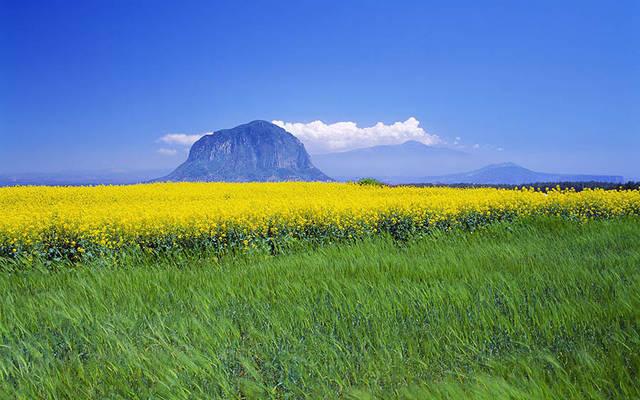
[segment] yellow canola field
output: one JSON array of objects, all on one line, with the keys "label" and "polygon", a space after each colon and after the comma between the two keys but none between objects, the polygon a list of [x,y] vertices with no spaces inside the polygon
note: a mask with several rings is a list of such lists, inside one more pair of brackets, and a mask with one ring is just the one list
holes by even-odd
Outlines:
[{"label": "yellow canola field", "polygon": [[530,190],[431,188],[362,186],[354,184],[289,182],[285,183],[169,183],[123,186],[71,187],[20,187],[0,188],[0,256],[52,249],[65,249],[80,253],[92,246],[107,249],[114,249],[132,245],[155,248],[160,246],[189,245],[190,241],[206,240],[221,245],[236,241],[242,246],[249,246],[270,237],[291,235],[297,238],[314,237],[352,237],[381,231],[424,230],[434,227],[470,226],[495,220],[533,215],[557,215],[578,220],[640,214],[640,191],[606,191],[602,190],[537,192]]}]

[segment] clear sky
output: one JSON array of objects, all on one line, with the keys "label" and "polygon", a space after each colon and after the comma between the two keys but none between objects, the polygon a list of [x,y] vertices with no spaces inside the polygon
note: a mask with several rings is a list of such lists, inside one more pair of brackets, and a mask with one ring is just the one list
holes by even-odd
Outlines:
[{"label": "clear sky", "polygon": [[95,169],[146,169],[175,166],[184,159],[186,149],[158,139],[168,134],[196,135],[258,119],[275,120],[306,127],[318,120],[330,136],[338,134],[335,123],[354,122],[356,135],[379,122],[400,129],[406,121],[418,120],[420,129],[443,145],[493,151],[497,158],[509,159],[539,170],[557,172],[612,173],[640,178],[640,1],[513,1],[485,2],[471,1],[289,1],[58,1],[0,0],[0,173]]}]

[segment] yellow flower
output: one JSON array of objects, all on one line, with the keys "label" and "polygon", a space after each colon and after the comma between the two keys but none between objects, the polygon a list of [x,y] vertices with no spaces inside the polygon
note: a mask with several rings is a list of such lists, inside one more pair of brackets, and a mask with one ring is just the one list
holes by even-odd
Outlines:
[{"label": "yellow flower", "polygon": [[[4,210],[0,223],[0,247],[15,249],[34,248],[39,244],[52,241],[63,247],[69,243],[75,248],[77,241],[107,248],[116,248],[141,243],[174,242],[174,238],[187,241],[202,238],[221,238],[228,242],[239,233],[245,234],[242,243],[246,247],[255,237],[285,235],[291,232],[312,232],[307,234],[348,235],[380,232],[386,225],[400,226],[408,223],[419,225],[447,224],[454,226],[474,214],[487,220],[497,219],[503,216],[564,215],[582,219],[640,214],[640,191],[568,190],[552,188],[546,193],[524,187],[518,190],[493,189],[489,188],[474,189],[360,186],[353,184],[288,182],[284,183],[188,183],[84,187],[20,187],[0,188],[0,209]],[[79,253],[86,251],[78,246]]]}]

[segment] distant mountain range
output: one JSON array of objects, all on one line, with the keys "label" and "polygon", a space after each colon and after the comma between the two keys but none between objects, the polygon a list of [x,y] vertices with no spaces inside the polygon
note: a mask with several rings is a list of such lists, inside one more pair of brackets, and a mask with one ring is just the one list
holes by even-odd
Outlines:
[{"label": "distant mountain range", "polygon": [[582,175],[536,172],[512,163],[494,164],[479,168],[484,161],[474,155],[453,149],[426,145],[416,141],[408,141],[398,145],[385,145],[334,153],[313,156],[313,163],[334,179],[342,181],[355,180],[367,177],[375,178],[384,182],[392,184],[427,183],[456,184],[499,184],[514,185],[539,182],[588,182],[592,181],[614,183],[623,182],[623,176],[595,175]]},{"label": "distant mountain range", "polygon": [[294,135],[267,121],[254,121],[231,129],[221,130],[201,138],[191,147],[187,160],[168,175],[155,181],[224,181],[228,182],[275,181],[330,181],[331,179],[314,166],[302,143]]},{"label": "distant mountain range", "polygon": [[460,151],[443,147],[431,146],[415,141],[409,141],[398,145],[382,145],[348,151],[317,155],[311,156],[314,164],[328,175],[337,180],[353,180],[365,177],[406,177],[429,176],[467,171],[479,167],[484,164],[473,155]]},{"label": "distant mountain range", "polygon": [[592,182],[623,183],[623,176],[602,175],[562,174],[536,172],[512,163],[503,163],[490,165],[470,172],[431,177],[415,178],[420,182],[409,182],[410,180],[404,183],[429,183],[452,184],[460,183],[463,184],[494,184],[519,185],[540,182]]}]

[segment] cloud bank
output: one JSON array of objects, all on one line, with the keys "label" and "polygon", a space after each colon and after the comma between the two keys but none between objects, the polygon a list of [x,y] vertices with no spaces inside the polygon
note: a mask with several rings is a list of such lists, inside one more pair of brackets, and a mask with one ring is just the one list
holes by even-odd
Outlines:
[{"label": "cloud bank", "polygon": [[203,136],[213,133],[211,132],[206,132],[199,134],[167,134],[163,136],[159,139],[160,142],[173,145],[190,146]]},{"label": "cloud bank", "polygon": [[157,149],[157,153],[164,156],[176,156],[178,152],[182,153],[187,151],[194,143],[202,137],[214,133],[212,132],[206,132],[198,134],[180,134],[182,133],[167,134],[159,138],[156,142],[165,144],[169,146]]},{"label": "cloud bank", "polygon": [[[369,127],[360,127],[354,122],[347,121],[328,124],[318,120],[309,123],[291,122],[276,120],[271,122],[293,134],[304,143],[307,150],[313,154],[352,150],[353,149],[388,144],[400,144],[412,139],[428,145],[441,144],[445,142],[437,135],[427,133],[420,125],[420,121],[413,117],[411,117],[404,121],[399,121],[388,125],[381,122]],[[212,134],[212,131],[198,134],[186,134],[178,133],[166,134],[157,140],[170,147],[157,150],[161,154],[169,156],[177,153],[176,148],[182,148],[189,147],[204,135]]]},{"label": "cloud bank", "polygon": [[436,135],[427,133],[420,125],[419,121],[415,117],[410,117],[406,121],[393,123],[389,125],[380,122],[370,127],[360,127],[354,122],[339,122],[327,124],[319,120],[307,123],[287,122],[276,120],[271,122],[293,134],[304,143],[307,150],[314,154],[338,151],[343,151],[383,144],[399,144],[409,140],[414,140],[429,145],[438,144],[444,142]]}]

